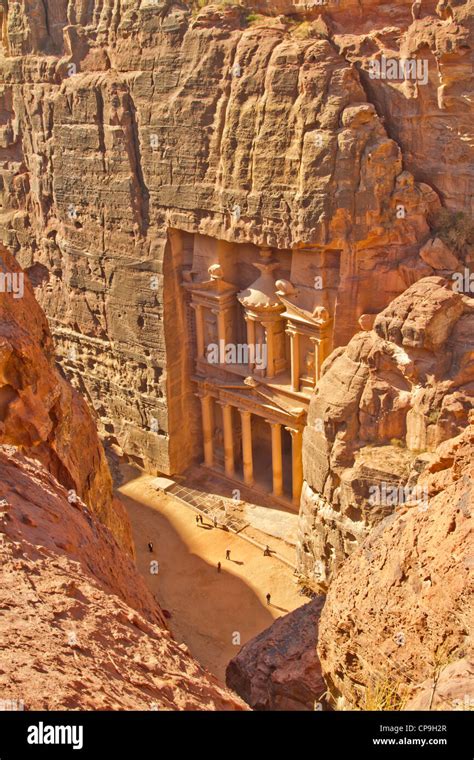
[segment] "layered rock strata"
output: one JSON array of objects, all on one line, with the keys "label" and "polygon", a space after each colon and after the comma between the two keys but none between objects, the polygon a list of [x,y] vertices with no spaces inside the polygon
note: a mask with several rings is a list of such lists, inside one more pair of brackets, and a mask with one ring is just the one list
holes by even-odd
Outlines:
[{"label": "layered rock strata", "polygon": [[[191,246],[195,235],[298,252],[304,260],[305,280],[310,285],[325,259],[337,260],[337,269],[322,266],[323,287],[338,290],[332,328],[334,345],[345,345],[357,329],[359,316],[376,314],[417,278],[434,272],[417,254],[430,236],[428,221],[441,205],[422,157],[457,157],[456,170],[436,175],[436,186],[450,207],[464,208],[469,177],[462,168],[471,125],[465,124],[464,68],[469,52],[470,3],[456,7],[456,23],[450,28],[433,14],[434,4],[428,2],[426,19],[410,25],[409,3],[354,2],[315,7],[310,3],[283,3],[272,10],[295,16],[255,19],[244,8],[208,6],[194,13],[183,3],[106,0],[78,6],[47,2],[42,6],[4,6],[1,119],[2,237],[30,274],[50,321],[62,364],[71,380],[94,405],[103,432],[144,466],[168,472],[183,470],[200,452],[193,421],[199,413],[191,384],[180,279],[184,253],[173,253],[171,242],[177,230]],[[375,79],[369,91],[363,70],[372,57],[404,55],[406,34],[415,40],[407,49],[417,58],[430,48],[430,78],[425,89],[408,90]],[[433,99],[438,87],[437,50],[440,54],[449,130],[430,129],[438,118]],[[407,131],[395,127],[402,102],[412,117]],[[419,116],[426,116],[427,126],[415,129]],[[404,142],[411,161],[403,164]]]}]

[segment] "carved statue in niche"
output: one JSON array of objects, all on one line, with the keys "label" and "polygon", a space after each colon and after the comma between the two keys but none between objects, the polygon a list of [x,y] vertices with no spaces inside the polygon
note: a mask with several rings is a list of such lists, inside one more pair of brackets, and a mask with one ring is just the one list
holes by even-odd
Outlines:
[{"label": "carved statue in niche", "polygon": [[315,365],[315,355],[314,351],[307,351],[305,357],[305,374],[309,377],[314,377]]},{"label": "carved statue in niche", "polygon": [[216,319],[213,315],[209,315],[205,317],[206,343],[217,343],[218,339],[218,335]]}]

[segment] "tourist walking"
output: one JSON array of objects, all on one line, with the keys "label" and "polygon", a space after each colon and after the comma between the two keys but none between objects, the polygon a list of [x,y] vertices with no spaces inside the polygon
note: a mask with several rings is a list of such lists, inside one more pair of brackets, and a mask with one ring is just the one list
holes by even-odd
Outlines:
[{"label": "tourist walking", "polygon": [[266,596],[267,605],[270,605],[271,600],[271,596],[270,593],[267,593]]},{"label": "tourist walking", "polygon": [[196,515],[195,519],[196,521],[196,525],[199,526],[199,515]]},{"label": "tourist walking", "polygon": [[270,549],[268,545],[267,544],[263,552],[264,556],[270,556],[271,552],[270,553]]},{"label": "tourist walking", "polygon": [[227,549],[226,552],[226,560],[230,560],[230,557],[231,553],[229,549]]},{"label": "tourist walking", "polygon": [[213,518],[213,524],[214,528],[217,528],[217,520],[215,516]]},{"label": "tourist walking", "polygon": [[150,553],[153,552],[153,544],[150,540],[148,543],[148,548]]},{"label": "tourist walking", "polygon": [[221,563],[222,562],[218,561],[217,566],[217,572],[220,573],[221,571]]}]

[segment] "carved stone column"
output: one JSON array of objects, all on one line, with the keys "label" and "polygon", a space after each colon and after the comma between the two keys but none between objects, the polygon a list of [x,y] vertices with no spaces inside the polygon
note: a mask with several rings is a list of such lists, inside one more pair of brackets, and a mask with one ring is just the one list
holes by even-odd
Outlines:
[{"label": "carved stone column", "polygon": [[198,304],[193,304],[192,307],[195,312],[196,334],[197,354],[197,358],[200,359],[205,357],[205,350],[204,327],[203,309],[202,305]]},{"label": "carved stone column", "polygon": [[247,327],[247,342],[249,350],[249,362],[248,366],[250,372],[252,372],[255,364],[254,360],[255,356],[256,335],[255,330],[255,321],[248,316],[245,316],[245,319]]},{"label": "carved stone column", "polygon": [[286,332],[290,335],[291,345],[291,386],[293,391],[298,392],[300,388],[300,358],[299,335],[293,328],[288,328]]},{"label": "carved stone column", "polygon": [[271,429],[272,453],[272,466],[273,488],[273,496],[278,497],[282,495],[283,491],[283,474],[282,451],[281,424],[267,420],[268,423]]},{"label": "carved stone column", "polygon": [[213,440],[213,417],[212,396],[205,393],[197,394],[201,402],[202,424],[204,455],[204,462],[207,467],[212,467],[214,463]]},{"label": "carved stone column", "polygon": [[238,409],[241,415],[242,431],[242,445],[243,467],[244,481],[246,485],[252,485],[254,481],[253,474],[253,459],[252,442],[251,419],[252,415],[250,411]]},{"label": "carved stone column", "polygon": [[292,437],[292,489],[293,503],[296,507],[299,505],[303,481],[302,441],[302,432],[303,431],[291,428],[286,428],[290,433]]},{"label": "carved stone column", "polygon": [[225,474],[232,478],[235,474],[234,452],[233,441],[232,409],[232,407],[227,403],[223,402],[219,402],[222,408],[224,443]]}]

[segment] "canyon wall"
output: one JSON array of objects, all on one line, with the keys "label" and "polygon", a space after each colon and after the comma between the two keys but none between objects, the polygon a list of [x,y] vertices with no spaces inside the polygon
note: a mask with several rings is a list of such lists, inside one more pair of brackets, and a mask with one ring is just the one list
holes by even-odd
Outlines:
[{"label": "canyon wall", "polygon": [[[472,3],[456,3],[456,21],[449,24],[432,14],[434,3],[426,4],[427,17],[410,26],[409,4],[355,3],[315,8],[324,16],[300,23],[299,8],[283,4],[279,12],[295,15],[253,19],[249,8],[210,6],[193,12],[183,3],[130,0],[72,4],[47,1],[43,5],[7,3],[3,5],[4,28],[0,117],[1,237],[28,272],[48,317],[63,369],[97,412],[101,432],[147,468],[169,472],[182,470],[199,451],[192,424],[182,426],[182,419],[192,419],[195,401],[186,376],[190,369],[181,322],[170,293],[179,290],[179,259],[170,250],[174,230],[228,241],[304,251],[309,263],[322,251],[334,252],[339,258],[339,285],[333,321],[334,346],[345,345],[357,329],[360,315],[377,313],[420,276],[434,273],[417,254],[430,235],[429,222],[443,201],[449,207],[467,208],[468,169],[462,169],[462,147],[468,143],[464,93],[459,89],[469,48],[467,40]],[[368,80],[363,70],[371,58],[402,53],[414,34],[413,57],[429,59],[429,81],[423,86]],[[456,170],[440,172],[435,189],[425,165],[429,151],[443,167],[456,156]],[[396,127],[401,107],[412,116],[409,131]],[[439,65],[443,64],[444,110],[438,112]],[[449,130],[430,129],[440,116],[451,121]],[[448,52],[437,54],[448,33],[452,43]],[[411,148],[414,137],[421,139],[418,155]],[[420,24],[428,24],[433,33],[423,35]],[[443,184],[441,175],[455,178]]]},{"label": "canyon wall", "polygon": [[432,462],[418,479],[429,491],[429,504],[426,510],[403,507],[373,530],[365,543],[347,560],[331,583],[319,624],[318,654],[333,705],[353,709],[414,709],[473,709],[469,699],[467,706],[464,698],[470,695],[469,662],[473,653],[472,630],[473,607],[472,566],[472,538],[474,415],[471,411],[471,424],[462,434],[440,445]]},{"label": "canyon wall", "polygon": [[130,524],[123,505],[113,496],[113,485],[102,445],[99,440],[95,424],[85,401],[62,376],[56,365],[53,342],[46,318],[35,299],[31,285],[11,254],[0,245],[0,275],[10,277],[3,282],[12,290],[0,293],[0,444],[10,445],[39,462],[70,492],[72,498],[79,497],[104,525],[108,526],[121,546],[133,556],[134,550]]},{"label": "canyon wall", "polygon": [[0,450],[0,590],[1,618],[0,687],[4,704],[22,705],[11,709],[42,710],[240,710],[247,708],[239,699],[224,688],[195,661],[185,646],[177,643],[166,628],[162,612],[137,571],[131,558],[121,550],[110,532],[79,498],[71,500],[66,489],[37,461],[25,457],[13,446],[1,445]]},{"label": "canyon wall", "polygon": [[406,503],[421,511],[427,504],[427,496],[419,483],[419,476],[432,460],[439,445],[459,434],[466,427],[474,399],[474,298],[452,290],[452,282],[439,277],[427,277],[415,283],[378,315],[372,329],[357,333],[346,347],[334,351],[323,366],[323,376],[313,397],[304,434],[304,483],[301,503],[298,563],[302,574],[324,588],[344,561],[381,521]]},{"label": "canyon wall", "polygon": [[130,522],[121,503],[113,498],[111,476],[87,404],[58,372],[46,318],[35,300],[31,286],[9,252],[0,249],[0,275],[8,290],[0,293],[0,599],[1,617],[0,688],[3,703],[30,710],[86,709],[217,710],[247,709],[245,705],[198,665],[184,645],[178,645],[166,628],[165,616],[134,565]]}]

